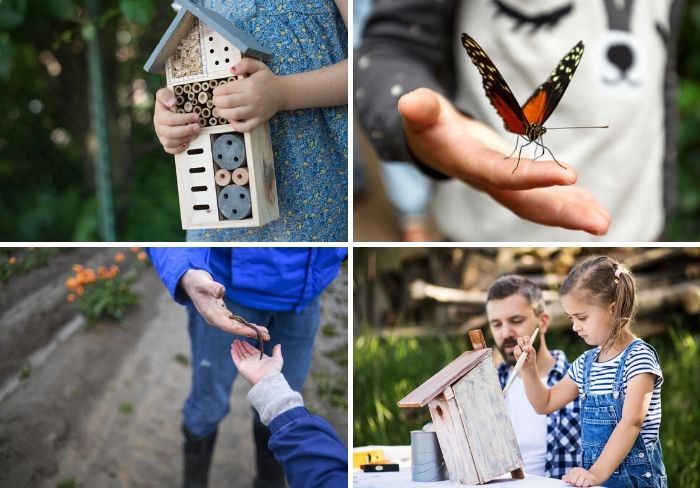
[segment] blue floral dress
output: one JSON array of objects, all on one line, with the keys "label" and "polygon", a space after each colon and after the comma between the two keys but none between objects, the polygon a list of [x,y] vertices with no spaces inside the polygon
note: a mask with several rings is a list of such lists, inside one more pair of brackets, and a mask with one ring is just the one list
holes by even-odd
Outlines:
[{"label": "blue floral dress", "polygon": [[[280,218],[258,228],[188,230],[187,241],[347,241],[348,216],[347,149],[347,105],[333,107],[282,111],[270,118],[270,123],[280,214]],[[210,0],[202,2],[204,6],[220,13],[271,51],[274,55],[265,62],[275,75],[287,75],[314,70],[337,63],[347,58],[347,29],[333,0]]]}]

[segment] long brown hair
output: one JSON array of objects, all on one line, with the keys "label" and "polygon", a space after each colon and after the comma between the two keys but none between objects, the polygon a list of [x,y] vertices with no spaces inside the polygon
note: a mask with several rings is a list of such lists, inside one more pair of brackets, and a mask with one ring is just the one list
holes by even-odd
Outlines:
[{"label": "long brown hair", "polygon": [[560,287],[560,296],[564,296],[574,291],[583,292],[598,304],[606,307],[614,303],[614,308],[612,320],[612,331],[601,347],[602,352],[608,350],[620,336],[624,328],[633,324],[638,308],[638,292],[635,280],[631,273],[623,264],[612,258],[605,256],[595,256],[585,260],[572,269]]}]

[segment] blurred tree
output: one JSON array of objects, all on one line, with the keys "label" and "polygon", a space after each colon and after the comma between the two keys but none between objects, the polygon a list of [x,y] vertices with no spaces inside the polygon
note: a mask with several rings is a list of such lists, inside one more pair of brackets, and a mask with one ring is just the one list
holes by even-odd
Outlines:
[{"label": "blurred tree", "polygon": [[141,67],[174,15],[168,3],[151,0],[102,0],[98,17],[89,23],[84,0],[12,0],[0,2],[0,101],[5,110],[0,115],[0,177],[3,181],[0,196],[0,239],[10,241],[97,240],[99,226],[93,162],[98,146],[89,123],[87,39],[98,35],[103,66],[105,105],[118,239],[125,240],[182,240],[184,234],[180,228],[176,185],[171,156],[162,151],[152,128],[153,92],[165,83],[164,78],[146,74]]}]

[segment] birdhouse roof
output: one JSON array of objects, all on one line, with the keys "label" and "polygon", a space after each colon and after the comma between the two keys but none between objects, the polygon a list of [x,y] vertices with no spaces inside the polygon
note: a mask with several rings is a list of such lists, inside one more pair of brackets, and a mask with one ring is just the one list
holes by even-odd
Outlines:
[{"label": "birdhouse roof", "polygon": [[492,353],[490,348],[468,351],[463,353],[409,394],[397,403],[399,407],[422,407],[426,405],[433,399],[444,391],[446,387],[452,385],[486,358],[490,358]]},{"label": "birdhouse roof", "polygon": [[241,51],[241,55],[262,59],[270,57],[272,53],[261,45],[246,32],[238,28],[221,15],[200,5],[198,1],[192,0],[178,0],[177,2],[181,7],[157,46],[144,66],[145,71],[164,75],[166,60],[175,53],[175,49],[181,40],[191,29],[197,18]]}]

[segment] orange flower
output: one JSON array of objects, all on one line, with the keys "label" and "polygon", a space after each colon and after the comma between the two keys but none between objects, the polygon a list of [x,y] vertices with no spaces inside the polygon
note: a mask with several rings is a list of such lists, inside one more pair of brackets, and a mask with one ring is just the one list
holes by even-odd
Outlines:
[{"label": "orange flower", "polygon": [[16,264],[17,260],[17,258],[13,256],[8,259],[8,263],[9,265],[13,265]]},{"label": "orange flower", "polygon": [[124,253],[120,252],[117,252],[114,257],[114,261],[117,263],[121,263],[125,260],[125,256]]},{"label": "orange flower", "polygon": [[76,264],[72,266],[72,270],[76,273],[78,273],[83,270],[83,266],[79,264]]},{"label": "orange flower", "polygon": [[118,266],[117,265],[113,265],[110,267],[109,274],[109,278],[111,279],[118,275],[119,271],[120,271]]},{"label": "orange flower", "polygon": [[71,277],[66,280],[65,284],[67,288],[72,290],[79,286],[80,284],[79,280],[75,277]]},{"label": "orange flower", "polygon": [[69,294],[68,294],[66,298],[67,302],[71,303],[75,301],[77,297],[76,296],[75,294],[71,293]]},{"label": "orange flower", "polygon": [[80,278],[81,278],[81,283],[84,284],[90,284],[96,281],[97,277],[97,276],[94,270],[90,268],[86,268],[83,272]]},{"label": "orange flower", "polygon": [[140,252],[141,250],[141,248],[139,247],[131,247],[130,250],[132,253],[136,254]]},{"label": "orange flower", "polygon": [[147,253],[146,253],[142,251],[138,253],[137,258],[139,261],[144,262],[148,259]]},{"label": "orange flower", "polygon": [[100,279],[108,279],[109,277],[109,273],[106,267],[102,266],[99,266],[97,272]]},{"label": "orange flower", "polygon": [[83,296],[85,292],[84,288],[81,286],[79,286],[74,289],[75,293],[79,296]]}]

